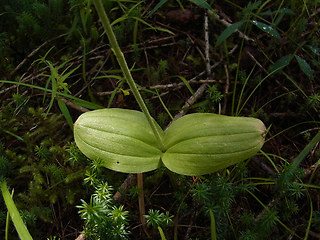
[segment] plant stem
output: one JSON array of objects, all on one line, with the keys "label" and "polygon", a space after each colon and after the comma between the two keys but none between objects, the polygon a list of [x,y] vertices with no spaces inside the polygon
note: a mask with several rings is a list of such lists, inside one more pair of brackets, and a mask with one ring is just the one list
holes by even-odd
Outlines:
[{"label": "plant stem", "polygon": [[119,46],[113,31],[109,20],[102,4],[101,0],[93,0],[96,9],[100,19],[106,32],[110,44],[119,64],[125,78],[132,92],[142,111],[145,115],[148,121],[157,140],[160,149],[164,152],[164,147],[161,136],[157,128],[155,123],[148,110],[138,90],[134,81],[123,54]]},{"label": "plant stem", "polygon": [[215,218],[213,212],[213,211],[210,207],[209,211],[211,222],[211,239],[213,240],[217,240],[216,235],[216,229]]}]

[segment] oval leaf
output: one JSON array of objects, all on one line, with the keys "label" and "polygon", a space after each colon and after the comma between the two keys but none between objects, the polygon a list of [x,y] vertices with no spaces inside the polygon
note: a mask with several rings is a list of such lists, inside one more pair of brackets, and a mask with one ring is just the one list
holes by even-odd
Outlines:
[{"label": "oval leaf", "polygon": [[[161,163],[161,157],[162,153],[158,147],[158,144],[151,128],[143,113],[138,111],[113,108],[115,109],[105,109],[88,112],[81,115],[76,122],[74,128],[74,135],[75,141],[80,150],[90,159],[100,159],[105,167],[116,171],[128,173],[139,173],[153,170],[158,168]],[[158,124],[159,131],[163,133]]]},{"label": "oval leaf", "polygon": [[275,62],[271,68],[270,72],[276,73],[288,65],[291,61],[293,57],[293,55],[291,54],[287,55],[286,55],[282,57]]},{"label": "oval leaf", "polygon": [[190,0],[190,1],[203,8],[208,10],[212,10],[212,7],[204,0]]},{"label": "oval leaf", "polygon": [[266,129],[263,123],[259,120],[254,118],[238,117],[233,117],[204,113],[195,113],[183,117],[173,122],[165,133],[164,140],[166,151],[162,156],[162,160],[165,166],[172,171],[180,174],[189,175],[199,175],[211,173],[235,164],[256,154],[260,149],[264,142],[264,136]]},{"label": "oval leaf", "polygon": [[237,22],[233,24],[228,27],[221,33],[216,42],[216,46],[218,46],[220,44],[226,39],[233,33],[242,26],[244,22],[242,21],[238,21],[240,22]]},{"label": "oval leaf", "polygon": [[269,25],[265,24],[255,20],[252,20],[251,22],[263,31],[278,39],[282,38],[281,37],[279,33],[274,28]]},{"label": "oval leaf", "polygon": [[311,68],[309,64],[302,58],[297,55],[295,55],[295,57],[298,63],[300,68],[309,78],[313,78],[313,73]]}]

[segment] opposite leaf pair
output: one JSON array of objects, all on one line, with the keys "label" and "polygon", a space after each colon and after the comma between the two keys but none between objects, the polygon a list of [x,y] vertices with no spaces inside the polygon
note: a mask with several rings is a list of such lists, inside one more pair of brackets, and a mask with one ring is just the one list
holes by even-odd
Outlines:
[{"label": "opposite leaf pair", "polygon": [[246,159],[257,153],[263,145],[266,128],[260,120],[253,118],[225,116],[207,113],[197,113],[187,115],[173,122],[165,132],[156,124],[161,136],[165,149],[161,151],[160,147],[147,120],[142,112],[131,110],[112,108],[92,111],[82,114],[75,123],[74,130],[75,141],[80,150],[90,159],[100,159],[105,167],[116,171],[128,173],[139,173],[154,170],[160,167],[162,163],[170,170],[177,173],[187,175],[200,175],[214,172]]}]

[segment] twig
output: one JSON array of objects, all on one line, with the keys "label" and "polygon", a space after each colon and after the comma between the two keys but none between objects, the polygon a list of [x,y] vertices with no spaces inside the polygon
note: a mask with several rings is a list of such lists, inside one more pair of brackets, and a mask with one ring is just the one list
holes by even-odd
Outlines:
[{"label": "twig", "polygon": [[120,193],[120,189],[122,190],[126,190],[133,186],[137,183],[137,179],[136,174],[128,174],[127,178],[124,181],[119,188],[119,190],[114,194],[113,199],[116,200],[120,200],[122,198],[122,194]]},{"label": "twig", "polygon": [[210,57],[210,53],[209,34],[209,28],[208,11],[205,11],[204,23],[205,41],[205,57],[206,67],[207,75],[207,79],[212,79],[211,72]]},{"label": "twig", "polygon": [[229,87],[230,83],[229,74],[228,68],[226,64],[224,64],[224,65],[226,76],[225,92],[224,92],[225,94],[224,99],[224,103],[223,107],[222,114],[225,114],[226,113],[227,101],[228,97],[227,99],[227,95],[229,91]]},{"label": "twig", "polygon": [[174,118],[175,120],[183,116],[187,112],[186,108],[190,107],[193,104],[202,96],[208,85],[209,84],[203,83],[194,94],[193,96],[192,96],[187,100],[182,108],[183,110],[180,111]]},{"label": "twig", "polygon": [[81,112],[87,112],[90,110],[86,108],[75,104],[64,98],[60,97],[61,102],[62,101],[68,106],[77,110]]},{"label": "twig", "polygon": [[138,173],[137,176],[137,183],[139,190],[138,196],[139,206],[140,220],[144,231],[149,238],[150,238],[150,236],[147,231],[146,226],[146,221],[144,216],[145,214],[145,205],[144,200],[143,183],[143,175],[142,173]]},{"label": "twig", "polygon": [[[210,12],[211,16],[215,19],[216,19],[225,26],[228,27],[233,24],[228,22],[228,21],[221,17],[217,14],[213,12]],[[236,30],[241,38],[244,38],[245,40],[255,42],[254,39],[251,38],[246,35],[239,30]]]},{"label": "twig", "polygon": [[[155,89],[160,90],[162,89],[165,90],[174,88],[174,90],[180,89],[180,88],[185,86],[185,83],[181,82],[179,83],[175,83],[165,84],[161,85],[161,84],[148,87],[144,87],[147,89],[151,89],[151,90]],[[225,83],[225,81],[221,79],[222,80],[214,79],[203,79],[197,80],[194,78],[191,79],[187,81],[191,84],[195,84],[212,83]],[[103,96],[110,95],[114,92],[112,91],[107,91],[103,92],[95,92],[94,94],[98,96]],[[128,89],[124,89],[124,91],[126,91],[130,92],[132,90]]]}]

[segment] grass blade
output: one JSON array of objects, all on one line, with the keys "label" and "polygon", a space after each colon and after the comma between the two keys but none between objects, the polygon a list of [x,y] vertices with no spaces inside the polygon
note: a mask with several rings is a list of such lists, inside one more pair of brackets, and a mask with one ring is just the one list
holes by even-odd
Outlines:
[{"label": "grass blade", "polygon": [[216,228],[215,219],[212,209],[209,209],[209,211],[211,222],[211,240],[217,240],[216,233]]},{"label": "grass blade", "polygon": [[161,240],[166,240],[166,238],[163,231],[161,227],[158,226],[158,230],[161,237]]},{"label": "grass blade", "polygon": [[186,86],[192,95],[194,95],[194,92],[189,83],[183,76],[177,75],[172,77],[178,77]]},{"label": "grass blade", "polygon": [[204,0],[190,0],[190,2],[192,2],[197,5],[203,8],[208,10],[212,10],[212,7]]},{"label": "grass blade", "polygon": [[289,65],[289,64],[293,58],[293,55],[291,54],[287,54],[289,55],[286,55],[282,57],[275,62],[271,68],[271,72],[273,73],[277,73],[278,72],[288,65]]},{"label": "grass blade", "polygon": [[300,153],[292,163],[292,167],[294,168],[299,166],[302,161],[308,154],[314,146],[320,142],[320,130],[316,135],[306,146]]},{"label": "grass blade", "polygon": [[148,17],[152,16],[161,6],[165,4],[168,0],[161,0],[154,8],[148,15]]},{"label": "grass blade", "polygon": [[4,179],[1,183],[1,189],[3,197],[9,213],[11,217],[13,223],[16,229],[21,240],[33,240],[30,234],[21,217],[18,210],[15,205],[12,199],[10,194],[5,180]]},{"label": "grass blade", "polygon": [[237,22],[233,24],[228,27],[221,33],[216,42],[216,46],[218,46],[220,44],[226,39],[233,33],[237,30],[243,25],[244,21],[241,21]]},{"label": "grass blade", "polygon": [[71,129],[73,130],[73,121],[69,111],[65,103],[60,99],[58,99],[58,105],[61,111],[68,123]]}]

